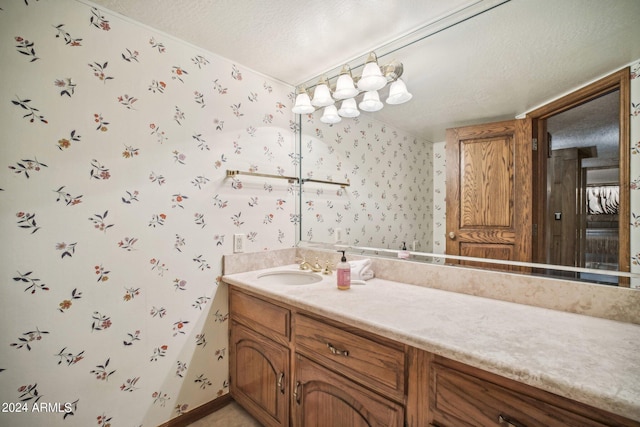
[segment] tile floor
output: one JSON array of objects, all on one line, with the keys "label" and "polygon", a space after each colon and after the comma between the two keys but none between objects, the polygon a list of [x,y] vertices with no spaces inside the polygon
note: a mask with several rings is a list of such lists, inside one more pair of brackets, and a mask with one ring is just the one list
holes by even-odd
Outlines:
[{"label": "tile floor", "polygon": [[206,417],[203,418],[189,425],[189,427],[261,427],[261,424],[259,423],[253,418],[241,407],[233,400],[231,403]]}]

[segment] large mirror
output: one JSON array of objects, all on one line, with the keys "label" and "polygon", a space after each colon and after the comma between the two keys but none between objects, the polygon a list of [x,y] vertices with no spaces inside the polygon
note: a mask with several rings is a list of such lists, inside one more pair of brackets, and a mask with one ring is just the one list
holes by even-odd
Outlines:
[{"label": "large mirror", "polygon": [[[345,118],[332,126],[321,121],[322,110],[299,116],[300,134],[301,178],[347,183],[347,187],[307,181],[302,186],[300,208],[300,242],[340,243],[354,246],[442,254],[446,253],[447,229],[445,129],[515,119],[628,66],[637,72],[640,61],[640,45],[634,42],[640,34],[635,18],[640,15],[640,1],[531,0],[499,2],[470,16],[451,16],[411,38],[397,41],[376,51],[380,66],[395,60],[403,63],[403,78],[414,98],[401,105],[388,105],[374,113],[361,112],[358,118]],[[626,186],[632,180],[629,170],[640,170],[640,156],[626,156],[622,168],[616,150],[620,141],[620,99],[628,100],[628,87],[610,91],[544,118],[546,131],[539,139],[548,151],[549,159],[572,150],[579,154],[581,183],[579,204],[586,206],[574,229],[583,239],[570,257],[557,255],[570,249],[538,256],[534,261],[560,265],[627,271],[631,259],[618,260],[618,241],[632,242],[629,258],[640,249],[633,247],[634,238],[640,240],[637,227],[628,228],[625,236],[612,235],[617,223],[638,214],[638,197],[631,189],[620,195],[619,173],[626,174]],[[545,233],[564,218],[548,196],[545,214],[549,216]],[[563,276],[604,283],[612,282],[605,276],[575,273],[563,268]],[[355,76],[361,70],[365,57],[349,62]],[[613,206],[624,198],[627,211],[613,212]],[[569,241],[566,236],[547,238],[551,245]],[[334,84],[339,68],[326,75]],[[380,99],[387,97],[388,87],[380,90]],[[547,197],[546,190],[538,192],[538,197]],[[303,83],[311,88],[316,79]]]}]

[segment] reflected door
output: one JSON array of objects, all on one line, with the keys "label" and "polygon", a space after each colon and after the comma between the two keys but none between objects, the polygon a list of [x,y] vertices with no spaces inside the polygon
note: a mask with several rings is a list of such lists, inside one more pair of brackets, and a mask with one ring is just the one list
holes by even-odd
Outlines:
[{"label": "reflected door", "polygon": [[516,261],[531,261],[531,239],[532,227],[531,202],[532,198],[531,133],[531,120],[524,119],[457,128],[447,130],[446,142],[447,180],[447,254]]}]

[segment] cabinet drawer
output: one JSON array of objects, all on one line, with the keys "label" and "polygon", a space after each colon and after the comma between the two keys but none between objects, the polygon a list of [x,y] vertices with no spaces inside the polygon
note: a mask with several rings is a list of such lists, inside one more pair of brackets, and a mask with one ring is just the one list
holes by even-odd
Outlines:
[{"label": "cabinet drawer", "polygon": [[300,353],[314,359],[328,367],[373,389],[398,400],[402,399],[404,395],[404,372],[405,362],[404,351],[363,337],[316,320],[303,315],[296,315],[295,322],[295,336],[296,350]]},{"label": "cabinet drawer", "polygon": [[231,315],[234,319],[267,336],[279,342],[288,342],[290,337],[290,321],[291,315],[289,310],[257,298],[238,291],[231,286],[229,298],[229,307]]},{"label": "cabinet drawer", "polygon": [[446,367],[433,363],[432,371],[431,409],[433,413],[433,424],[439,426],[522,426],[533,427],[570,426],[581,427],[606,425],[587,417],[588,413],[582,415],[501,386],[480,378]]}]

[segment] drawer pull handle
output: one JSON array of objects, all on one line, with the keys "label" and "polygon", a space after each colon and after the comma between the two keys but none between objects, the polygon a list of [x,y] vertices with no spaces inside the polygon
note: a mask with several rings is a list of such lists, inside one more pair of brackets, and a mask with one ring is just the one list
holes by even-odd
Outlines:
[{"label": "drawer pull handle", "polygon": [[502,427],[527,427],[522,424],[508,417],[504,416],[501,413],[498,418],[498,424]]},{"label": "drawer pull handle", "polygon": [[293,393],[295,400],[295,401],[299,406],[300,404],[300,398],[299,389],[301,385],[301,383],[300,381],[296,381],[296,384]]},{"label": "drawer pull handle", "polygon": [[278,377],[277,384],[277,385],[280,390],[281,394],[283,394],[285,393],[284,384],[284,372],[281,372]]},{"label": "drawer pull handle", "polygon": [[327,343],[327,346],[329,350],[332,354],[339,355],[341,355],[347,357],[349,356],[349,351],[347,350],[340,350],[335,347],[330,343]]}]

